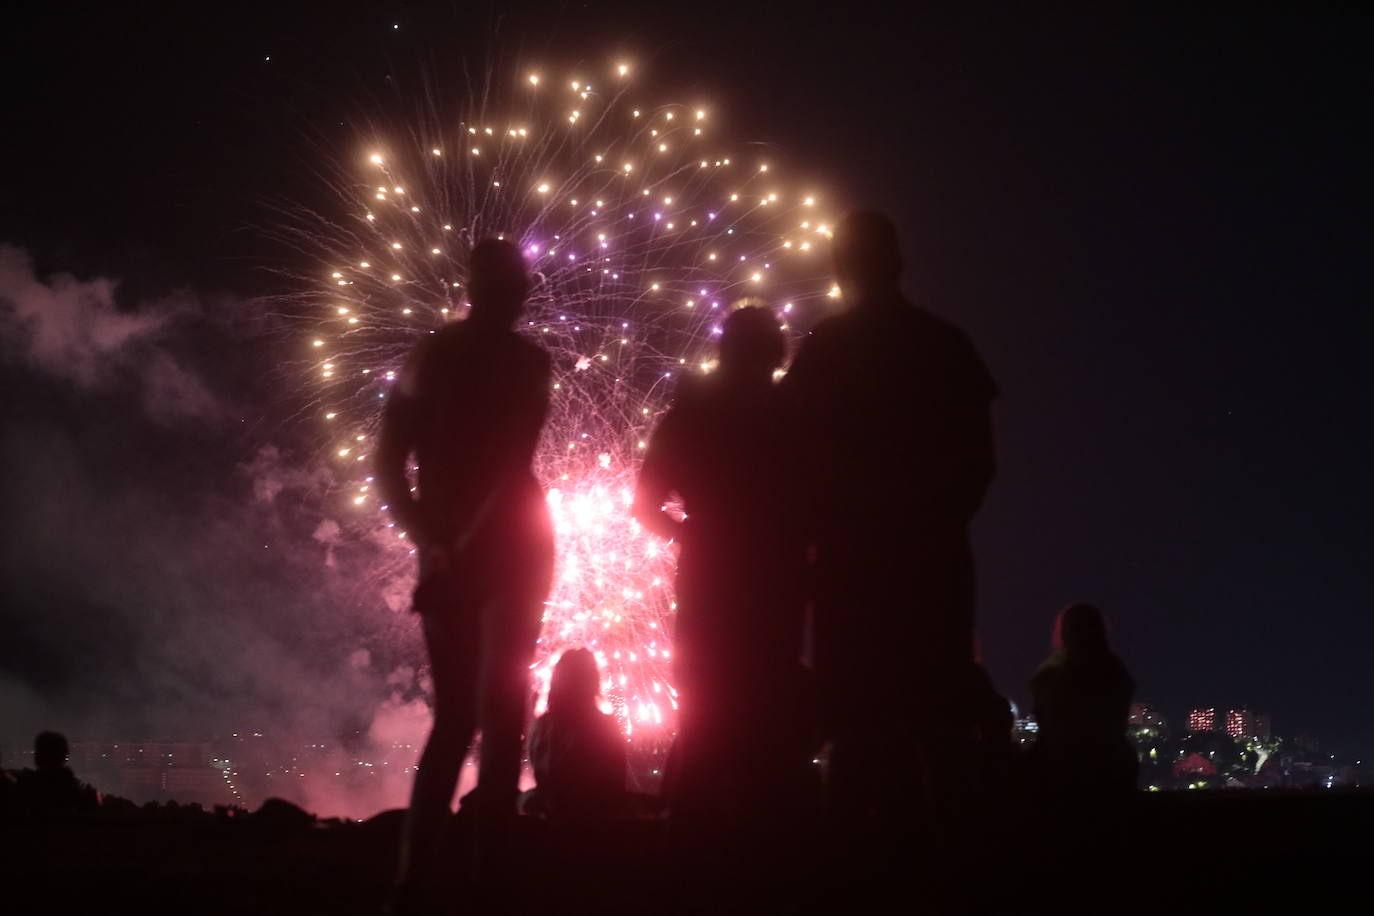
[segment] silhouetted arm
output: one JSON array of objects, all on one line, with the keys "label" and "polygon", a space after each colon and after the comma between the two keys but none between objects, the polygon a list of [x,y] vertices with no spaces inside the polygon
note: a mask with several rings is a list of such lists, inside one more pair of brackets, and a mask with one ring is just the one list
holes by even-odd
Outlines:
[{"label": "silhouetted arm", "polygon": [[419,504],[411,492],[406,467],[418,438],[419,414],[419,368],[425,351],[423,344],[416,349],[401,372],[384,408],[381,431],[375,461],[375,471],[380,492],[394,520],[422,551],[427,545],[428,537],[423,527]]},{"label": "silhouetted arm", "polygon": [[634,501],[631,508],[632,516],[649,531],[667,539],[680,537],[683,526],[681,522],[670,517],[662,508],[674,489],[672,469],[673,454],[676,450],[676,430],[678,418],[676,409],[670,411],[655,431],[638,479]]}]

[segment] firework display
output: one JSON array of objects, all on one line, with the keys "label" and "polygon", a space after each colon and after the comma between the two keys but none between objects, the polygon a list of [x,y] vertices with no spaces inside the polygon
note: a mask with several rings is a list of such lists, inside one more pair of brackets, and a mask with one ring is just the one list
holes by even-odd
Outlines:
[{"label": "firework display", "polygon": [[629,65],[616,63],[559,78],[528,70],[491,87],[450,120],[360,139],[354,157],[337,162],[332,183],[345,198],[338,215],[314,214],[296,240],[311,258],[311,367],[319,382],[322,419],[345,492],[339,494],[354,534],[384,544],[385,576],[408,575],[411,548],[380,503],[371,478],[371,454],[385,397],[402,361],[423,333],[466,315],[465,264],[473,243],[489,235],[518,241],[531,271],[531,293],[519,330],[549,350],[554,366],[550,412],[535,466],[546,490],[557,540],[557,567],[533,672],[541,707],[554,661],[565,647],[587,646],[602,665],[604,694],[631,743],[661,746],[672,733],[677,703],[672,680],[673,547],[642,530],[629,514],[636,474],[650,435],[684,373],[710,372],[721,321],[734,303],[747,296],[774,308],[785,329],[814,322],[838,296],[828,277],[829,212],[816,188],[790,186],[764,154],[732,150],[715,134],[711,107],[658,102],[633,81]]}]

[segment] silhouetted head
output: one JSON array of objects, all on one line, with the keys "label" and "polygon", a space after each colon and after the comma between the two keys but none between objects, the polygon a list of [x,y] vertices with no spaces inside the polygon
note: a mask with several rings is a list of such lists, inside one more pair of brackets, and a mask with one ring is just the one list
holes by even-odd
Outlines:
[{"label": "silhouetted head", "polygon": [[723,323],[719,344],[719,360],[721,373],[729,376],[766,380],[783,362],[786,346],[778,321],[768,309],[757,305],[745,305],[733,311]]},{"label": "silhouetted head", "polygon": [[1055,647],[1071,652],[1107,650],[1108,644],[1105,621],[1099,609],[1087,603],[1074,603],[1066,607],[1061,611],[1057,621],[1054,639]]},{"label": "silhouetted head", "polygon": [[869,296],[896,292],[902,267],[899,239],[895,226],[888,217],[878,212],[862,210],[852,212],[842,218],[835,230],[832,247],[836,279],[850,301],[861,300]]},{"label": "silhouetted head", "polygon": [[66,737],[59,733],[50,731],[45,731],[36,736],[34,744],[35,769],[42,770],[58,769],[65,765],[69,752],[69,747]]},{"label": "silhouetted head", "polygon": [[529,283],[523,256],[518,247],[509,241],[489,238],[476,243],[471,253],[468,272],[468,298],[471,303],[471,314],[469,319],[485,325],[508,327],[518,318],[523,306]]},{"label": "silhouetted head", "polygon": [[594,653],[584,648],[566,650],[561,656],[552,673],[548,702],[548,712],[563,711],[584,712],[596,709],[596,699],[600,691],[600,676]]}]

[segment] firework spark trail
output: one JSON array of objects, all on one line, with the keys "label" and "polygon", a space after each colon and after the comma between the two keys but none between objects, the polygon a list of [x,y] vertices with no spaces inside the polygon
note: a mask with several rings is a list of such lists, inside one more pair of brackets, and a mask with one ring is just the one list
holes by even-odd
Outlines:
[{"label": "firework spark trail", "polygon": [[555,369],[550,414],[536,460],[558,536],[557,572],[533,673],[543,702],[553,662],[565,647],[588,645],[603,666],[605,695],[633,743],[663,745],[673,729],[676,696],[671,679],[672,548],[642,531],[628,514],[636,472],[649,436],[682,374],[710,370],[714,336],[731,303],[748,294],[774,306],[785,326],[837,293],[824,278],[828,224],[809,189],[788,188],[766,161],[745,161],[722,150],[706,109],[675,104],[639,105],[625,65],[612,66],[609,92],[573,77],[558,83],[524,72],[512,87],[484,92],[455,122],[412,130],[404,145],[373,137],[373,146],[332,164],[333,184],[350,212],[341,218],[299,212],[289,238],[310,258],[311,370],[322,386],[323,416],[353,514],[353,533],[389,545],[378,576],[408,575],[410,546],[375,500],[369,456],[390,382],[420,334],[465,315],[465,263],[473,242],[492,235],[518,240],[531,268],[532,286],[523,330],[550,351]]}]

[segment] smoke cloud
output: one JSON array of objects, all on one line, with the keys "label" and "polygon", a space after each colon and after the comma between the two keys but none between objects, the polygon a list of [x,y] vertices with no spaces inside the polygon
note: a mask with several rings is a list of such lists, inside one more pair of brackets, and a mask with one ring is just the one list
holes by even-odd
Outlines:
[{"label": "smoke cloud", "polygon": [[86,390],[108,390],[127,384],[137,391],[148,418],[167,425],[190,419],[213,421],[224,417],[226,410],[198,375],[186,368],[168,343],[175,338],[177,326],[201,312],[195,297],[181,295],[134,310],[120,310],[116,298],[117,282],[107,278],[81,280],[69,274],[58,274],[44,281],[35,275],[31,257],[24,249],[0,244],[0,344],[6,354],[33,369]]},{"label": "smoke cloud", "polygon": [[[6,638],[0,641],[0,705],[5,713],[0,743],[23,747],[40,729],[57,728],[74,740],[218,740],[235,733],[263,735],[255,760],[286,765],[305,745],[324,746],[293,790],[272,789],[325,815],[363,816],[405,803],[409,762],[429,723],[423,657],[407,605],[405,572],[375,582],[377,545],[351,538],[330,508],[334,479],[307,424],[290,421],[301,405],[267,385],[280,361],[279,345],[248,328],[252,305],[227,301],[207,310],[202,297],[188,293],[149,303],[119,303],[115,278],[36,277],[28,252],[0,245],[0,380],[11,394],[0,406],[0,496],[6,508],[0,531],[0,582]],[[386,760],[386,772],[364,780],[334,779],[331,773]]]}]

